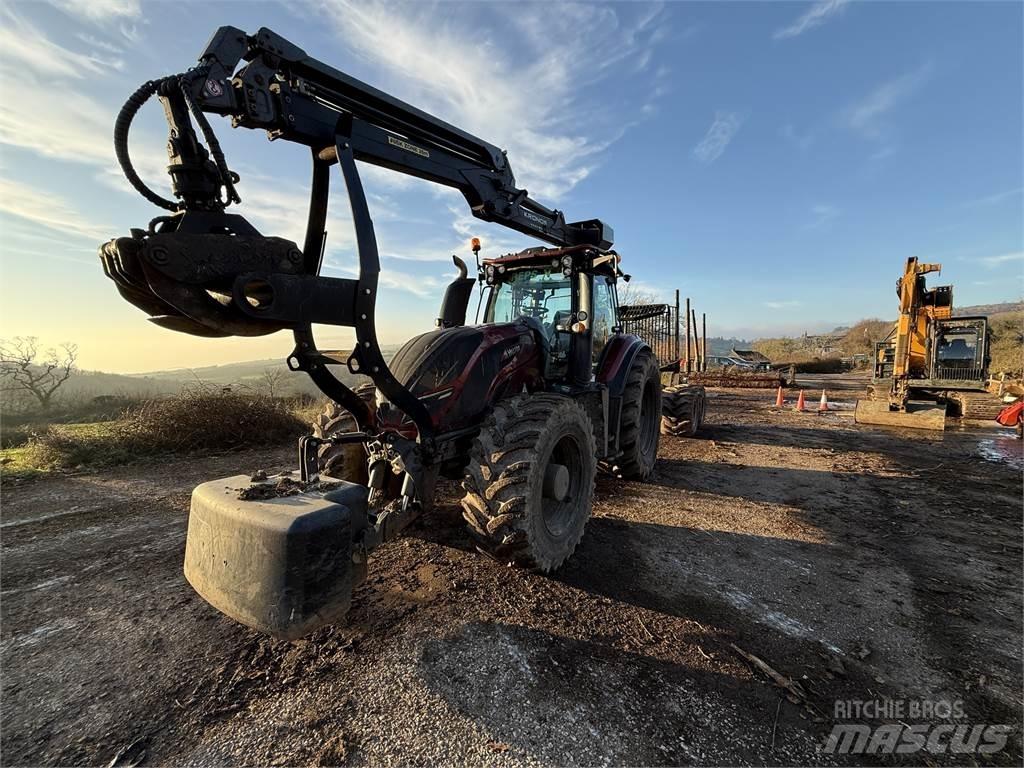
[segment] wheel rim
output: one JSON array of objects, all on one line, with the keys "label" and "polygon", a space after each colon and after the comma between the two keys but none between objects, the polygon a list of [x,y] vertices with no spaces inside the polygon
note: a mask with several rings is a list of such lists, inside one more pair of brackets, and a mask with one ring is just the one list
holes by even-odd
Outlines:
[{"label": "wheel rim", "polygon": [[657,424],[660,419],[660,414],[652,415],[657,407],[657,390],[653,381],[647,380],[641,401],[639,442],[642,455],[647,456],[653,452],[658,433]]},{"label": "wheel rim", "polygon": [[568,490],[563,501],[548,497],[542,493],[541,502],[543,523],[550,535],[557,538],[562,536],[571,528],[580,504],[580,494],[583,465],[582,449],[573,435],[563,435],[555,445],[546,464],[558,464],[564,466],[568,472],[569,479]]}]

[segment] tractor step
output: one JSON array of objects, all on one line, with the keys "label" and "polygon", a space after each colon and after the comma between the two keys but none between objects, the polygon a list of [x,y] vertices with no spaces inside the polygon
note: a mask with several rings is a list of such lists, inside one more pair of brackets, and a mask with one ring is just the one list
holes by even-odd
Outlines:
[{"label": "tractor step", "polygon": [[304,485],[285,475],[254,481],[244,474],[203,483],[193,490],[187,537],[184,570],[186,579],[205,600],[232,619],[279,639],[297,639],[324,625],[340,621],[348,611],[354,586],[365,578],[365,560],[355,563],[353,542],[366,522],[368,488],[345,481]]}]

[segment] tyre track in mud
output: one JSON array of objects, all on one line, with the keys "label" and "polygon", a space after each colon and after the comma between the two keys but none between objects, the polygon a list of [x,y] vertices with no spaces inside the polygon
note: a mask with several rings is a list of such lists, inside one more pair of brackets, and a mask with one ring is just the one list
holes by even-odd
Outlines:
[{"label": "tyre track in mud", "polygon": [[[441,487],[438,508],[372,557],[368,581],[357,589],[347,626],[329,627],[298,643],[275,643],[221,616],[195,596],[180,574],[189,489],[203,479],[291,464],[292,450],[143,465],[4,489],[4,520],[24,521],[77,497],[83,512],[0,529],[3,537],[3,747],[6,764],[107,763],[121,748],[142,739],[151,764],[648,764],[821,764],[844,758],[820,754],[835,700],[952,692],[964,698],[970,716],[1020,719],[1020,553],[1019,478],[1011,468],[978,460],[967,443],[889,436],[852,427],[846,419],[776,413],[759,405],[765,393],[724,393],[709,400],[709,427],[703,439],[666,441],[650,485],[599,480],[594,516],[573,559],[553,578],[503,567],[476,552],[462,524],[455,485]],[[732,642],[803,683],[817,712],[791,703],[729,648]],[[956,479],[931,479],[935,466],[953,460],[963,469]],[[1019,762],[1018,740],[996,762]],[[989,622],[992,607],[1010,618]],[[845,671],[834,672],[835,647]]]}]

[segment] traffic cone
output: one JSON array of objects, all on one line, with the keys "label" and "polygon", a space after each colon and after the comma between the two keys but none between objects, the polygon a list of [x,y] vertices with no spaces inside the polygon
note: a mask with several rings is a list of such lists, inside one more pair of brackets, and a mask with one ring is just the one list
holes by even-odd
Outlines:
[{"label": "traffic cone", "polygon": [[806,410],[805,405],[805,400],[803,391],[801,390],[799,393],[798,399],[795,407],[795,411],[799,412],[803,412]]},{"label": "traffic cone", "polygon": [[819,413],[827,411],[829,408],[826,393],[827,392],[823,389],[818,409]]},{"label": "traffic cone", "polygon": [[784,397],[783,390],[782,386],[778,386],[778,390],[775,405],[776,408],[780,408],[784,407]]}]

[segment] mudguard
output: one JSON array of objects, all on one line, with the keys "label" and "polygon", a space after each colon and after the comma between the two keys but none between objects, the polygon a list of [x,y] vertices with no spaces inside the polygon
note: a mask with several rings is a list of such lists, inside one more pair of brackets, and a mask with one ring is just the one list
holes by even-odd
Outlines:
[{"label": "mudguard", "polygon": [[608,404],[607,431],[609,443],[609,457],[620,453],[619,444],[620,420],[623,394],[628,373],[637,355],[644,350],[650,350],[649,345],[638,336],[631,334],[616,334],[608,341],[600,357],[595,378],[598,383],[606,386],[608,391]]},{"label": "mudguard", "polygon": [[649,345],[638,336],[631,334],[617,334],[610,339],[606,345],[599,360],[596,377],[597,382],[605,385],[608,389],[610,397],[615,398],[621,397],[623,392],[627,375],[637,354],[644,349],[650,350]]}]

